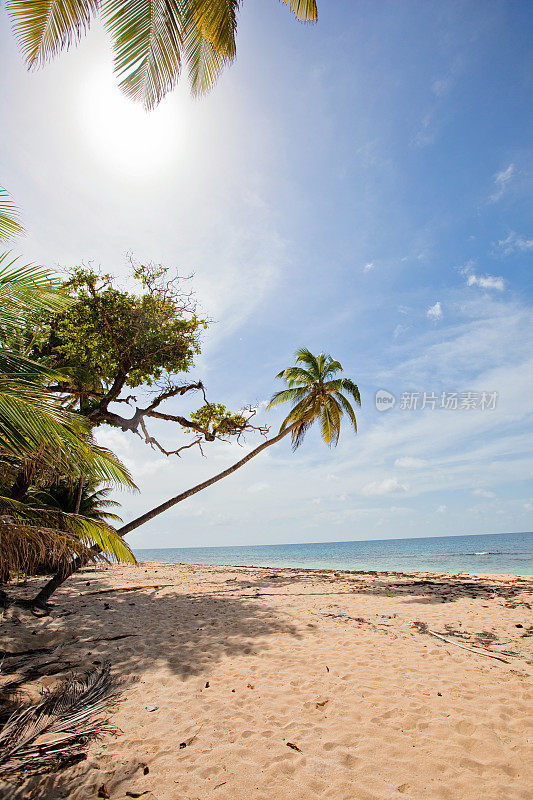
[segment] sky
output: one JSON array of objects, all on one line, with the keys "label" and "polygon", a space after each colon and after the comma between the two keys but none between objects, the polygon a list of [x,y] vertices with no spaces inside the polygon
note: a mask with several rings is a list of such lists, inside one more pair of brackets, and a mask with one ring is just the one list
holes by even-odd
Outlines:
[{"label": "sky", "polygon": [[[284,439],[230,477],[181,504],[127,537],[136,548],[334,541],[528,531],[533,530],[533,330],[531,269],[533,258],[532,40],[533,8],[529,2],[394,2],[319,0],[319,24],[302,25],[276,0],[245,2],[239,19],[237,59],[207,98],[191,99],[185,81],[150,116],[121,95],[113,79],[110,48],[104,30],[96,23],[81,44],[38,72],[26,72],[3,10],[0,17],[0,86],[4,112],[0,132],[0,181],[19,204],[27,233],[11,247],[25,259],[58,269],[88,261],[124,278],[128,252],[189,274],[201,306],[214,322],[203,339],[203,350],[190,377],[203,379],[210,399],[236,410],[245,404],[258,405],[258,419],[276,431],[283,412],[266,412],[266,401],[278,386],[274,376],[291,363],[297,347],[331,353],[361,389],[357,436],[346,425],[337,448],[328,449],[314,430],[295,454]],[[259,442],[251,436],[244,445],[220,443],[175,459],[158,455],[132,435],[101,427],[98,439],[116,451],[132,470],[142,492],[119,495],[126,521],[230,465]],[[167,410],[182,414],[189,401],[175,400]],[[172,445],[179,434],[162,426],[158,431]]]}]

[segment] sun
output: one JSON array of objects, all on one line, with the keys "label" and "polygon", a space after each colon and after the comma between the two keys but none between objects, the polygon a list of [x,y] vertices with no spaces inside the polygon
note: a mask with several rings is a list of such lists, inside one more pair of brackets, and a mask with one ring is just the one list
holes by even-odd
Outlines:
[{"label": "sun", "polygon": [[183,154],[184,137],[185,130],[183,109],[178,109],[178,98],[169,98],[153,111],[148,112],[140,105],[127,98],[114,83],[109,71],[95,69],[87,78],[80,96],[80,113],[79,117],[83,137],[96,159],[104,162],[115,171],[133,178],[146,179],[160,173]]}]

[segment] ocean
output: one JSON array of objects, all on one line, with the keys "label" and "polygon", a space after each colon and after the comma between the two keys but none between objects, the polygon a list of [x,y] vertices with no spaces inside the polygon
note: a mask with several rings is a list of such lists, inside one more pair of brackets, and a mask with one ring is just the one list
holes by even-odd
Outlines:
[{"label": "ocean", "polygon": [[189,564],[313,568],[345,570],[363,570],[417,572],[430,572],[533,575],[533,532],[523,533],[458,536],[362,541],[292,544],[146,549],[133,549],[138,560]]}]

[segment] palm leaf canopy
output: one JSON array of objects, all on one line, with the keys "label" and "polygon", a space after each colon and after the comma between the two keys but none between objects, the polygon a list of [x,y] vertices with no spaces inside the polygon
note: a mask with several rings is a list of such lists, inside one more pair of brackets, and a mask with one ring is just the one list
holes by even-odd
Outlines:
[{"label": "palm leaf canopy", "polygon": [[281,371],[276,377],[285,381],[289,387],[275,393],[270,400],[269,409],[287,401],[292,403],[292,409],[281,424],[280,432],[292,426],[292,441],[294,450],[301,444],[306,433],[316,420],[320,422],[322,439],[330,446],[338,444],[342,417],[347,416],[355,432],[357,432],[357,422],[352,402],[360,406],[361,402],[358,387],[350,378],[338,377],[342,370],[341,364],[330,356],[322,353],[315,357],[306,347],[295,352],[296,364]]},{"label": "palm leaf canopy", "polygon": [[77,514],[70,514],[46,507],[34,507],[0,496],[0,579],[5,581],[11,572],[31,573],[40,562],[52,568],[60,568],[70,562],[75,555],[86,561],[94,561],[101,558],[136,564],[136,559],[124,539],[109,525],[103,520],[96,520]]},{"label": "palm leaf canopy", "polygon": [[[93,18],[99,11],[113,40],[115,71],[126,94],[151,109],[174,87],[180,75],[182,64],[186,62],[193,93],[204,93],[213,86],[222,68],[236,57],[237,16],[242,0],[7,0],[7,8],[24,57],[30,68],[41,65],[62,50],[77,42],[88,29]],[[316,0],[281,0],[300,21],[317,21]]]}]

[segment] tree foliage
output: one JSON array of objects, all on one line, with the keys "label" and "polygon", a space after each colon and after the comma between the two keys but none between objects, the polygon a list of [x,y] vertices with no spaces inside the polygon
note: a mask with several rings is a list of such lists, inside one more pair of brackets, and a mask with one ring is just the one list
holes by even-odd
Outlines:
[{"label": "tree foliage", "polygon": [[188,372],[194,364],[194,357],[199,351],[199,332],[208,324],[197,316],[189,295],[179,288],[180,280],[165,280],[167,269],[150,265],[134,267],[133,278],[143,291],[139,294],[118,289],[110,275],[98,275],[95,271],[84,268],[75,269],[65,287],[74,301],[67,311],[53,319],[50,328],[49,353],[56,368],[72,377],[71,387],[85,393],[88,378],[98,391],[91,396],[98,398],[98,393],[106,392],[116,383],[132,389],[144,384],[152,386],[166,373]]},{"label": "tree foliage", "polygon": [[[200,351],[200,335],[209,322],[198,315],[194,299],[183,278],[171,275],[168,269],[159,265],[132,265],[132,289],[126,290],[118,287],[115,279],[86,268],[75,268],[66,284],[73,303],[65,311],[42,318],[39,341],[31,355],[49,368],[60,371],[64,377],[59,381],[50,383],[48,388],[84,416],[92,426],[107,424],[139,435],[145,442],[165,455],[179,454],[185,449],[233,436],[239,436],[252,429],[264,431],[251,425],[254,409],[245,409],[237,413],[229,412],[224,405],[208,402],[202,381],[184,382],[182,376],[193,370],[195,357]],[[195,439],[186,438],[168,450],[147,428],[151,420],[167,421],[170,435],[192,432]],[[203,405],[188,416],[174,412],[175,400],[195,392],[201,394]],[[118,413],[128,407],[132,413]],[[172,414],[169,405],[173,401]]]}]

